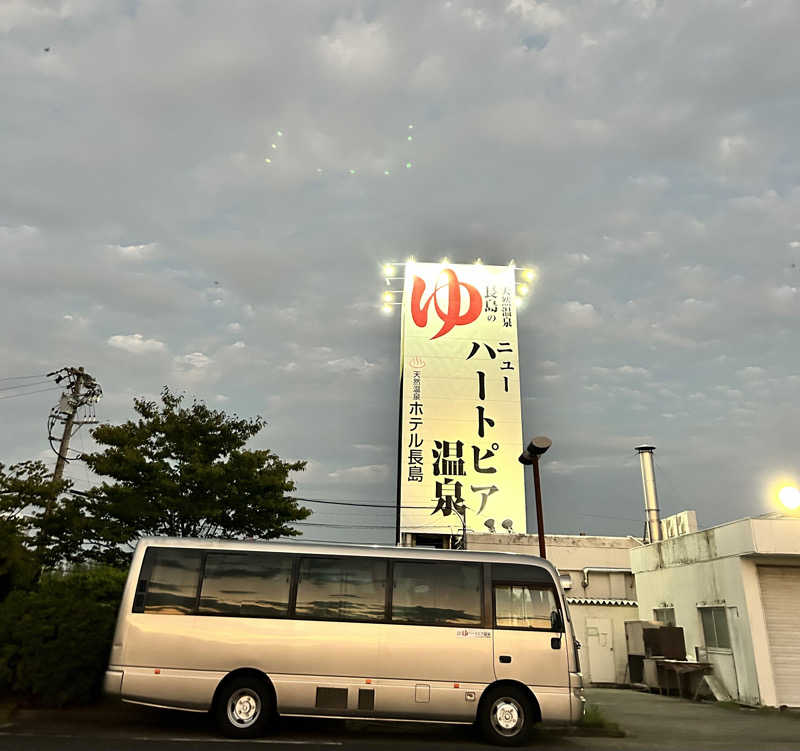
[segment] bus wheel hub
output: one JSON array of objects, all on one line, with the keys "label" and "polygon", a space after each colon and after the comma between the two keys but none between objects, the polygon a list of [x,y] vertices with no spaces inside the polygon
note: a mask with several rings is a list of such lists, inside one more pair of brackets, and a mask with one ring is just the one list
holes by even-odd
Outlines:
[{"label": "bus wheel hub", "polygon": [[498,705],[496,709],[496,715],[498,723],[504,730],[511,730],[519,723],[519,715],[516,707],[512,704],[504,702]]},{"label": "bus wheel hub", "polygon": [[235,693],[231,698],[228,705],[228,712],[229,718],[234,725],[241,727],[246,727],[254,723],[260,712],[260,701],[258,696],[247,690],[242,690]]}]

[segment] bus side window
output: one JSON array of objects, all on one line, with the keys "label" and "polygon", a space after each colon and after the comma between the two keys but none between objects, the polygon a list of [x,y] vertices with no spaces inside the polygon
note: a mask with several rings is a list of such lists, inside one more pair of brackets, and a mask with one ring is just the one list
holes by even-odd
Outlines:
[{"label": "bus side window", "polygon": [[494,584],[495,622],[497,628],[515,628],[551,631],[553,622],[551,618],[553,612],[559,613],[557,601],[554,592],[551,588],[544,588],[521,584]]},{"label": "bus side window", "polygon": [[477,565],[436,561],[398,561],[393,564],[394,576],[392,599],[392,621],[398,623],[410,623],[426,625],[465,625],[478,626],[481,622],[481,567]]},{"label": "bus side window", "polygon": [[300,562],[295,611],[295,617],[301,619],[349,620],[360,621],[383,621],[385,617],[385,596],[387,564],[386,560],[356,557],[344,558],[303,557]]},{"label": "bus side window", "polygon": [[177,548],[147,548],[134,601],[134,611],[155,614],[190,614],[194,611],[200,574],[201,552]]},{"label": "bus side window", "polygon": [[256,553],[252,554],[232,553],[209,553],[206,562],[198,613],[204,615],[259,617],[288,617],[288,608],[293,559],[289,555]]}]

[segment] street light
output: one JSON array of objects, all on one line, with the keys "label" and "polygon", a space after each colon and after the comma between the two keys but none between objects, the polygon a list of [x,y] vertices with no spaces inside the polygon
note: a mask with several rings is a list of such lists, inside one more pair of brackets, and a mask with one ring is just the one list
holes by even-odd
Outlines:
[{"label": "street light", "polygon": [[545,436],[537,436],[528,445],[524,452],[520,455],[519,460],[523,465],[531,465],[533,469],[534,484],[536,505],[537,523],[540,557],[546,558],[542,504],[539,469],[539,457],[545,453],[552,444],[552,440]]},{"label": "street light", "polygon": [[800,506],[800,492],[796,487],[790,486],[785,486],[778,492],[778,497],[782,504],[790,511],[796,511]]}]

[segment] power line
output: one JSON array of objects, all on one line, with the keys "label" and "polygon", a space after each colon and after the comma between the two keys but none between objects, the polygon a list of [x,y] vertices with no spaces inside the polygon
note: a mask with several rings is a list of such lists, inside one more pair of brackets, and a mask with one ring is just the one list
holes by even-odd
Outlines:
[{"label": "power line", "polygon": [[37,374],[35,375],[26,376],[22,376],[4,377],[0,378],[0,381],[17,380],[22,380],[36,378],[44,378],[46,374]]},{"label": "power line", "polygon": [[52,388],[38,390],[24,393],[7,395],[0,396],[0,399],[7,399],[18,398],[24,396],[47,392],[57,390],[61,390],[60,387],[50,387]]},{"label": "power line", "polygon": [[327,544],[358,545],[381,544],[379,545],[394,546],[390,543],[365,543],[361,541],[341,540],[331,540],[313,539],[302,536],[301,537],[279,538],[281,541],[296,540],[299,542],[325,543]]},{"label": "power line", "polygon": [[[364,503],[353,501],[342,501],[304,498],[292,496],[294,500],[309,503],[315,503],[345,506],[349,506],[369,508],[386,508],[397,509],[397,503]],[[403,506],[404,509],[430,509],[430,506]]]},{"label": "power line", "polygon": [[5,391],[23,388],[27,388],[41,385],[51,383],[47,380],[37,381],[38,382],[20,384],[8,386],[0,387],[0,391]]},{"label": "power line", "polygon": [[295,500],[304,502],[348,506],[373,507],[377,507],[396,508],[396,504],[374,503],[364,503],[352,501],[327,500],[295,497],[294,498]]},{"label": "power line", "polygon": [[363,529],[394,529],[394,525],[374,525],[352,524],[341,524],[331,523],[313,522],[297,521],[295,522],[291,522],[292,524],[323,527],[334,528],[354,529],[358,528]]}]

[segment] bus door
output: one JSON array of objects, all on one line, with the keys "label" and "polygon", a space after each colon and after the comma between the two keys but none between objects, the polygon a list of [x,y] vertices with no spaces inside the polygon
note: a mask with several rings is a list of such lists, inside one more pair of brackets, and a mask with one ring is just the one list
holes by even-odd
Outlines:
[{"label": "bus door", "polygon": [[494,641],[494,666],[496,679],[514,679],[529,686],[548,687],[556,694],[569,693],[569,673],[567,651],[569,647],[564,629],[564,619],[553,583],[493,580],[492,586]]}]

